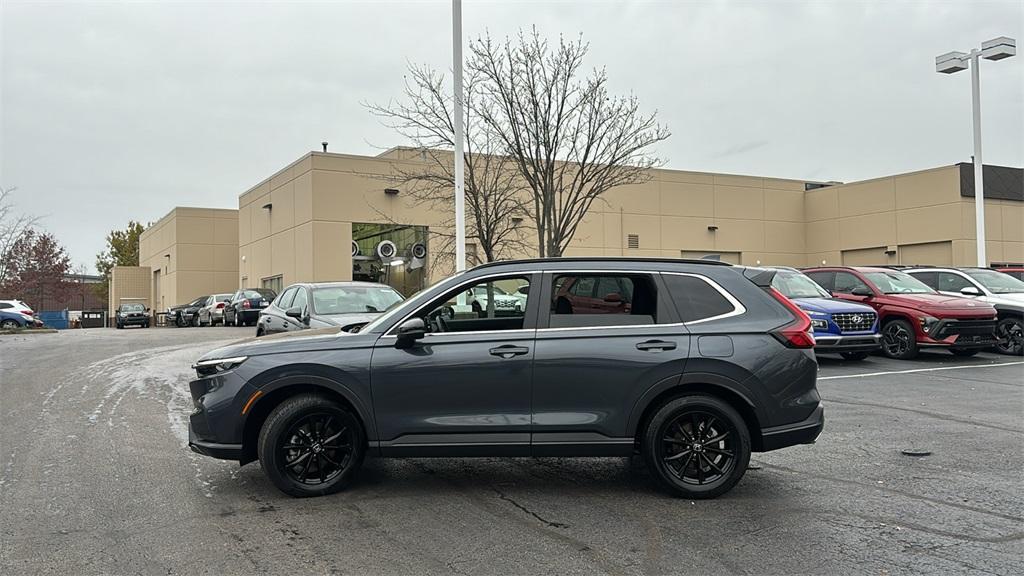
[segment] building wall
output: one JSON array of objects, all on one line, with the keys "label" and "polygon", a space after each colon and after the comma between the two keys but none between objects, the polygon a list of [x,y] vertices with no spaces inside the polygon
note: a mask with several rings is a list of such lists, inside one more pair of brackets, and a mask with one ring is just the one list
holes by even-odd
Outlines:
[{"label": "building wall", "polygon": [[147,266],[130,267],[120,266],[115,266],[111,272],[108,296],[108,318],[113,318],[114,311],[121,303],[134,302],[143,302],[147,308],[152,308],[151,291],[151,269]]},{"label": "building wall", "polygon": [[140,264],[151,268],[152,300],[156,309],[161,310],[179,303],[186,302],[205,294],[232,292],[238,288],[239,251],[238,246],[239,235],[238,210],[177,207],[146,230],[140,238]]}]

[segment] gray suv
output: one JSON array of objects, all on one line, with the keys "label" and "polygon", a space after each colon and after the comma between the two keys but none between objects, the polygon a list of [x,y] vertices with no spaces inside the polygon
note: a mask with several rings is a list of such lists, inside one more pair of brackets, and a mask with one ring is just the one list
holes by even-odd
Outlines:
[{"label": "gray suv", "polygon": [[[816,386],[816,365],[809,317],[770,286],[775,271],[702,261],[656,259],[560,258],[486,264],[439,282],[352,333],[338,327],[268,336],[229,345],[204,355],[195,365],[198,377],[189,384],[195,407],[190,419],[190,447],[200,454],[247,463],[258,459],[272,483],[292,496],[321,495],[339,491],[353,479],[364,457],[491,456],[629,456],[639,452],[662,487],[688,498],[713,498],[731,489],[743,477],[752,451],[767,451],[816,440],[825,421]],[[523,306],[514,314],[492,303],[475,309],[466,294],[521,294]],[[586,299],[569,297],[571,286],[587,285]]]}]

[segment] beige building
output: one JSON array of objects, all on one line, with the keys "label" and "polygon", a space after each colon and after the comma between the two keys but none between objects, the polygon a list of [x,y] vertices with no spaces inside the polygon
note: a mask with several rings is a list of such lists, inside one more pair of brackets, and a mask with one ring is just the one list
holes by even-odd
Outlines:
[{"label": "beige building", "polygon": [[150,300],[155,311],[161,311],[176,304],[190,301],[202,295],[236,291],[239,281],[239,239],[238,210],[222,209],[177,207],[144,231],[139,240],[140,265],[150,270]]},{"label": "beige building", "polygon": [[[113,319],[115,310],[122,304],[135,303],[142,303],[148,308],[152,308],[151,291],[151,271],[150,267],[134,266],[114,266],[111,272],[108,294],[108,319]],[[108,320],[109,325],[113,324]]]},{"label": "beige building", "polygon": [[[652,170],[648,182],[613,189],[595,204],[577,230],[566,256],[718,257],[726,261],[750,265],[895,264],[974,265],[974,210],[972,165],[959,164],[847,184],[661,169]],[[140,264],[150,269],[152,303],[157,311],[206,293],[233,291],[240,287],[268,287],[278,290],[294,282],[361,279],[383,281],[408,294],[451,271],[450,259],[435,260],[438,235],[450,235],[449,214],[417,204],[388,178],[399,169],[415,168],[423,160],[418,150],[397,147],[376,157],[310,152],[240,195],[238,211],[178,207],[145,231],[140,242]],[[1024,263],[1024,185],[1021,168],[985,166],[987,250],[991,263]],[[376,253],[381,241],[393,242],[395,254],[382,260]],[[426,247],[426,259],[417,259],[413,253],[420,243]]]}]

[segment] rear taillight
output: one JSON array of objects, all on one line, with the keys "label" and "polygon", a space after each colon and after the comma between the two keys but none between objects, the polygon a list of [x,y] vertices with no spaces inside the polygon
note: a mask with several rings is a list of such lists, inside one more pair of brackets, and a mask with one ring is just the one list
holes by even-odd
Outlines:
[{"label": "rear taillight", "polygon": [[22,314],[29,316],[33,316],[34,314],[35,313],[31,310],[26,310],[22,311]]},{"label": "rear taillight", "polygon": [[223,309],[225,305],[225,303],[223,302],[221,302],[217,304],[216,308],[219,309]]},{"label": "rear taillight", "polygon": [[251,308],[251,304],[249,300],[243,300],[242,304],[242,308],[247,309]]},{"label": "rear taillight", "polygon": [[768,288],[767,292],[789,310],[796,317],[793,322],[774,332],[773,335],[789,348],[807,349],[815,347],[812,325],[810,317],[790,300],[773,288]]}]

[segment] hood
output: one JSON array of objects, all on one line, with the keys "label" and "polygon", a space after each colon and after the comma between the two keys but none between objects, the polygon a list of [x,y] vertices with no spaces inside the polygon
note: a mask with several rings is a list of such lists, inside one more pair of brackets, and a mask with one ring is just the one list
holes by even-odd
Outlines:
[{"label": "hood", "polygon": [[982,312],[991,307],[984,302],[979,300],[969,298],[943,295],[944,294],[887,294],[885,297],[909,304],[924,308],[931,308],[943,310],[965,310],[970,311],[975,310]]},{"label": "hood", "polygon": [[313,344],[319,341],[346,335],[338,326],[329,328],[311,329],[281,333],[244,339],[210,351],[202,355],[199,360],[226,358],[238,356],[250,356],[268,354],[278,352],[282,346],[289,348],[293,345]]},{"label": "hood", "polygon": [[846,312],[855,313],[874,313],[874,310],[869,306],[837,299],[827,298],[798,298],[793,300],[800,308],[807,312],[828,313],[842,313]]},{"label": "hood", "polygon": [[985,301],[996,306],[1003,308],[1007,308],[1024,309],[1024,293],[1008,293],[1006,294],[993,294],[985,298]]},{"label": "hood", "polygon": [[317,315],[317,319],[325,323],[340,327],[349,326],[355,324],[367,323],[377,318],[382,313],[351,313],[347,314]]}]

